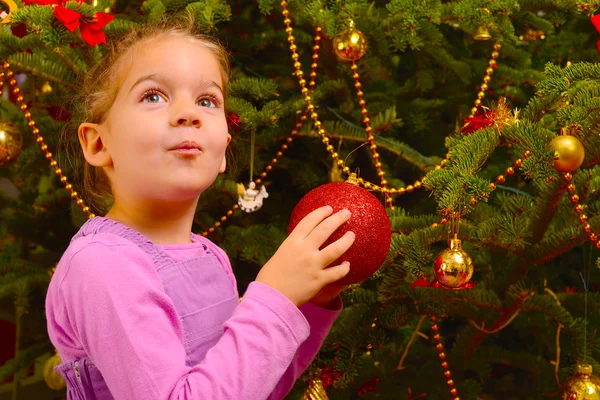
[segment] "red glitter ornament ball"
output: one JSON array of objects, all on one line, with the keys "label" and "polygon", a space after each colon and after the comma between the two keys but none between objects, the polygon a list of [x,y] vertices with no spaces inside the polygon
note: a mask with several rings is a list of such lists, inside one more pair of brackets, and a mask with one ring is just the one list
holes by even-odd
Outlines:
[{"label": "red glitter ornament ball", "polygon": [[348,251],[329,266],[339,265],[344,261],[350,262],[350,272],[338,282],[345,285],[361,282],[365,280],[378,270],[387,257],[391,241],[391,225],[385,209],[379,200],[367,190],[355,184],[346,182],[335,182],[322,185],[308,192],[300,201],[295,208],[290,219],[289,228],[290,233],[304,217],[315,209],[328,205],[332,207],[334,213],[345,208],[351,211],[352,215],[349,220],[334,232],[321,248],[323,248],[342,237],[348,231],[352,231],[356,234],[355,241]]}]

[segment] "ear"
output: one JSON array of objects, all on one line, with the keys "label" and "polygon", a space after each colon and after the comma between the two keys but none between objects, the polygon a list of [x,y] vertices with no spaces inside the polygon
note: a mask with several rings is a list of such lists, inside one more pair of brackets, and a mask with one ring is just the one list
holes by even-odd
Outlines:
[{"label": "ear", "polygon": [[103,141],[100,133],[101,129],[99,124],[85,122],[80,125],[78,129],[78,136],[86,161],[91,165],[97,167],[104,167],[112,164],[112,159]]},{"label": "ear", "polygon": [[[224,156],[220,167],[219,169],[219,173],[223,173],[225,171],[226,167],[226,156]],[[227,140],[227,144],[228,146],[231,140],[231,136],[232,135],[228,134]]]}]

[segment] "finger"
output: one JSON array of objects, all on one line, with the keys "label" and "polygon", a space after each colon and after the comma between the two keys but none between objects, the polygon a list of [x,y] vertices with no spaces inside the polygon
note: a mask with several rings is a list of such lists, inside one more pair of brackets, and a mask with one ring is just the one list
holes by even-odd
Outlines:
[{"label": "finger", "polygon": [[346,261],[341,264],[336,266],[330,267],[322,271],[326,284],[330,284],[335,282],[341,279],[347,275],[350,270],[350,263]]},{"label": "finger", "polygon": [[296,235],[302,239],[306,238],[321,221],[329,216],[333,212],[333,208],[330,206],[325,206],[314,210],[303,218],[296,226],[291,234]]},{"label": "finger", "polygon": [[309,235],[311,243],[318,247],[319,247],[342,225],[351,218],[351,213],[348,209],[344,209],[327,218],[319,224],[315,228]]},{"label": "finger", "polygon": [[355,234],[351,231],[347,231],[341,238],[334,242],[329,245],[319,252],[325,265],[329,265],[329,264],[337,259],[341,256],[351,247],[355,240]]}]

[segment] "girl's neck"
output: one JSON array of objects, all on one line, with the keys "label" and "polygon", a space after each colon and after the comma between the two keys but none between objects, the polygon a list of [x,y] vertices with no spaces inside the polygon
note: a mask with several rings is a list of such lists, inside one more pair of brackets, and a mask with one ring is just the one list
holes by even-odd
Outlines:
[{"label": "girl's neck", "polygon": [[155,244],[183,244],[191,242],[191,232],[192,224],[197,203],[197,199],[189,204],[164,205],[160,207],[153,206],[127,205],[116,202],[106,215],[106,217],[119,222],[139,232],[148,238]]}]

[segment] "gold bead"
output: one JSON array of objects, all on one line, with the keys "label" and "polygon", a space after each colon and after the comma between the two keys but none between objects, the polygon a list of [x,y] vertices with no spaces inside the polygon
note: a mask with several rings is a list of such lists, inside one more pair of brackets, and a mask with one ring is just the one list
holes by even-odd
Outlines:
[{"label": "gold bead", "polygon": [[79,206],[83,206],[84,202],[82,199],[78,199],[76,202],[77,205]]},{"label": "gold bead", "polygon": [[269,173],[272,169],[272,167],[273,166],[269,165],[265,167],[266,171],[269,171]]},{"label": "gold bead", "polygon": [[331,151],[332,153],[334,149],[332,145],[327,145],[326,150],[331,153]]},{"label": "gold bead", "polygon": [[346,167],[343,167],[343,172],[347,174],[351,173],[350,172],[350,168],[348,166],[344,166]]},{"label": "gold bead", "polygon": [[78,197],[78,193],[75,191],[74,190],[71,194],[71,198],[76,199]]},{"label": "gold bead", "polygon": [[570,173],[565,173],[564,175],[564,179],[568,182],[570,182],[572,179],[572,174]]},{"label": "gold bead", "polygon": [[598,238],[596,234],[592,233],[591,232],[588,236],[589,240],[593,242],[596,242]]},{"label": "gold bead", "polygon": [[50,164],[51,167],[56,167],[57,165],[57,161],[55,160],[53,160]]},{"label": "gold bead", "polygon": [[379,177],[383,177],[385,174],[385,172],[380,170],[380,171],[377,172],[377,174]]},{"label": "gold bead", "polygon": [[484,83],[485,84],[482,84],[480,88],[482,92],[483,91],[486,91],[488,89],[488,85]]},{"label": "gold bead", "polygon": [[567,190],[571,193],[572,193],[576,190],[575,185],[571,183],[572,184],[567,185]]},{"label": "gold bead", "polygon": [[398,188],[397,191],[400,195],[402,195],[406,193],[406,189],[404,188]]},{"label": "gold bead", "polygon": [[46,156],[45,154],[46,159],[50,160],[52,157],[52,153],[48,152],[47,154],[46,152]]},{"label": "gold bead", "polygon": [[221,223],[217,221],[215,224],[215,227],[220,227],[221,225]]},{"label": "gold bead", "polygon": [[580,214],[579,216],[579,220],[581,223],[585,223],[587,221],[588,217],[586,214]]},{"label": "gold bead", "polygon": [[523,155],[523,157],[527,159],[528,158],[532,155],[531,151],[527,150],[526,150]]},{"label": "gold bead", "polygon": [[226,216],[222,216],[220,220],[222,221],[220,222],[224,222],[228,219],[227,218]]},{"label": "gold bead", "polygon": [[486,70],[486,74],[488,75],[492,75],[494,73],[494,69],[490,67],[489,66]]},{"label": "gold bead", "polygon": [[24,115],[27,120],[28,118],[28,120],[32,118],[32,116],[30,112],[26,112]]},{"label": "gold bead", "polygon": [[208,232],[211,233],[215,231],[215,229],[216,228],[212,227],[210,228],[209,228]]},{"label": "gold bead", "polygon": [[366,125],[370,123],[370,119],[367,117],[363,119],[363,123]]},{"label": "gold bead", "polygon": [[288,149],[288,145],[286,144],[282,144],[281,149],[285,151],[286,150]]},{"label": "gold bead", "polygon": [[590,224],[588,223],[587,222],[584,226],[584,231],[589,234],[590,233],[592,232],[592,228]]},{"label": "gold bead", "polygon": [[480,100],[479,98],[474,101],[475,106],[479,107],[481,104],[481,98]]},{"label": "gold bead", "polygon": [[490,82],[491,81],[491,77],[486,75],[483,79],[484,83],[486,83],[486,84]]},{"label": "gold bead", "polygon": [[420,189],[422,186],[422,182],[420,181],[415,181],[413,185],[415,189]]},{"label": "gold bead", "polygon": [[441,166],[440,165],[436,165],[434,168],[435,171],[437,171],[441,169]]},{"label": "gold bead", "polygon": [[289,11],[286,9],[285,8],[282,12],[282,14],[285,18],[286,17],[289,15]]},{"label": "gold bead", "polygon": [[494,67],[492,66],[496,65],[496,61],[492,59],[490,60],[489,60],[488,64],[490,67]]},{"label": "gold bead", "polygon": [[510,176],[512,176],[514,173],[514,168],[512,167],[508,167],[505,171],[506,174]]},{"label": "gold bead", "polygon": [[496,190],[496,184],[494,182],[490,182],[490,184],[488,186],[489,189],[492,190]]},{"label": "gold bead", "polygon": [[276,157],[280,157],[284,154],[280,151],[279,151],[276,153]]},{"label": "gold bead", "polygon": [[485,97],[485,93],[483,91],[479,91],[477,95],[478,99],[483,99]]},{"label": "gold bead", "polygon": [[469,203],[470,205],[474,207],[478,202],[477,198],[471,197]]},{"label": "gold bead", "polygon": [[381,168],[382,164],[380,162],[376,162],[375,165],[375,166],[377,169]]},{"label": "gold bead", "polygon": [[498,51],[499,50],[500,50],[502,46],[501,45],[500,43],[496,43],[494,46],[494,50]]},{"label": "gold bead", "polygon": [[344,165],[344,161],[340,159],[337,160],[337,165],[338,167],[342,167]]},{"label": "gold bead", "polygon": [[514,166],[518,168],[521,168],[523,163],[524,162],[520,159],[518,159],[514,162]]},{"label": "gold bead", "polygon": [[406,191],[409,192],[409,193],[414,191],[414,187],[413,185],[409,185],[406,187]]},{"label": "gold bead", "polygon": [[60,176],[62,174],[62,170],[61,168],[57,168],[55,171],[56,175]]},{"label": "gold bead", "polygon": [[233,215],[233,211],[232,210],[228,210],[230,211],[227,211],[226,215],[228,216],[232,216]]},{"label": "gold bead", "polygon": [[496,180],[496,184],[497,183],[501,184],[505,182],[505,177],[503,175],[499,175]]},{"label": "gold bead", "polygon": [[440,167],[441,165],[442,167],[446,165],[448,161],[447,159],[443,159],[440,163]]},{"label": "gold bead", "polygon": [[327,145],[328,144],[329,144],[330,139],[327,137],[323,137],[322,139],[322,143]]},{"label": "gold bead", "polygon": [[63,176],[60,178],[61,183],[63,183],[63,184],[67,182],[68,181],[67,177]]},{"label": "gold bead", "polygon": [[338,159],[339,156],[337,152],[333,152],[332,155],[331,155],[334,160]]},{"label": "gold bead", "polygon": [[383,187],[387,186],[387,182],[388,184],[387,180],[383,179],[382,181],[381,179],[381,186],[383,186]]},{"label": "gold bead", "polygon": [[70,191],[72,189],[72,185],[70,183],[66,185],[65,188],[65,189]]},{"label": "gold bead", "polygon": [[471,114],[473,115],[477,113],[478,109],[477,107],[473,107],[471,110]]},{"label": "gold bead", "polygon": [[267,174],[266,172],[262,172],[260,175],[261,178],[266,178]]},{"label": "gold bead", "polygon": [[365,94],[361,91],[358,91],[357,93],[357,97],[362,98],[364,95]]},{"label": "gold bead", "polygon": [[493,51],[491,55],[492,59],[497,59],[499,57],[499,53],[497,51]]},{"label": "gold bead", "polygon": [[262,182],[262,180],[261,179],[257,179],[254,181],[256,185],[260,185]]},{"label": "gold bead", "polygon": [[579,196],[577,194],[573,194],[570,198],[571,202],[574,204],[578,203],[579,201]]},{"label": "gold bead", "polygon": [[41,150],[44,152],[47,151],[48,147],[46,144],[44,144],[41,146]]},{"label": "gold bead", "polygon": [[[83,209],[84,212],[87,213],[90,211],[89,207],[85,206]],[[95,217],[95,214],[91,214],[90,217],[93,217],[91,218]]]}]

